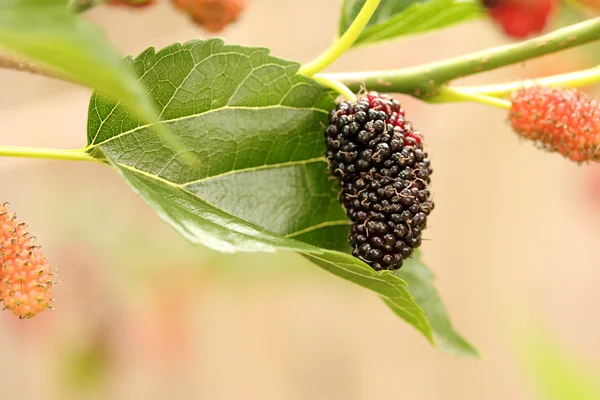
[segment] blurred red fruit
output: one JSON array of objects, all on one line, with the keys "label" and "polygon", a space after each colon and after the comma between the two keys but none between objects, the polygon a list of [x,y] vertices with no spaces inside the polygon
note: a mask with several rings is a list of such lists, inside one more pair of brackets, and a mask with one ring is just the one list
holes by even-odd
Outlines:
[{"label": "blurred red fruit", "polygon": [[587,199],[590,205],[594,207],[596,210],[600,210],[600,166],[596,166],[588,170],[585,183],[583,188],[587,195]]},{"label": "blurred red fruit", "polygon": [[577,0],[577,2],[582,4],[588,7],[596,10],[600,10],[600,0]]},{"label": "blurred red fruit", "polygon": [[557,0],[483,0],[483,4],[488,10],[489,15],[501,26],[506,34],[514,38],[521,39],[541,32],[546,25],[550,15],[557,4]]},{"label": "blurred red fruit", "polygon": [[238,19],[245,6],[245,0],[172,0],[173,4],[187,14],[198,24],[202,26],[211,32],[219,32],[227,26]]}]

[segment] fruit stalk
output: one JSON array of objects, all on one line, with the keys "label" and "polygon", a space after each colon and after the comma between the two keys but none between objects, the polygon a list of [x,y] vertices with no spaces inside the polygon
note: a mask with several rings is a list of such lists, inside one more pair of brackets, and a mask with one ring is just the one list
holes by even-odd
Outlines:
[{"label": "fruit stalk", "polygon": [[456,88],[445,86],[443,86],[438,89],[438,93],[430,102],[440,103],[470,101],[488,105],[500,108],[509,109],[511,105],[510,101],[487,95],[488,94],[470,93],[459,89],[461,88]]},{"label": "fruit stalk", "polygon": [[357,99],[355,94],[346,86],[340,82],[335,80],[330,79],[324,76],[316,75],[313,79],[324,86],[334,90],[347,99],[347,100],[355,102]]},{"label": "fruit stalk", "polygon": [[499,97],[503,97],[508,95],[515,91],[520,89],[533,83],[545,87],[570,87],[572,88],[592,85],[600,82],[600,65],[592,68],[561,74],[530,80],[509,82],[500,84],[472,86],[455,87],[454,89],[465,95],[481,95]]}]

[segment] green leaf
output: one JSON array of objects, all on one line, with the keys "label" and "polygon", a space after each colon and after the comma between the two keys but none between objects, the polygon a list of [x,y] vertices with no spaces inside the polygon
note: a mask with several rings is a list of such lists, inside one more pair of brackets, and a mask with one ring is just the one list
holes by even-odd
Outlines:
[{"label": "green leaf", "polygon": [[[437,344],[432,335],[432,326],[424,315],[422,310],[408,291],[405,282],[398,278],[390,271],[376,272],[367,265],[351,255],[329,251],[321,255],[305,253],[308,258],[320,267],[348,280],[379,293],[387,304],[393,309],[395,313],[417,329],[432,343]],[[448,349],[440,347],[443,352]]]},{"label": "green leaf", "polygon": [[[355,42],[353,46],[390,40],[405,35],[423,33],[447,27],[479,17],[483,15],[482,8],[478,0],[382,0],[378,8],[367,26]],[[366,0],[345,0],[342,9],[339,35],[342,35],[356,17]]]},{"label": "green leaf", "polygon": [[2,0],[0,4],[0,48],[18,54],[42,64],[69,80],[98,90],[113,99],[122,101],[138,116],[148,122],[155,121],[157,116],[150,99],[143,86],[138,83],[136,77],[128,66],[122,62],[122,58],[100,30],[77,16],[67,9],[67,0]]},{"label": "green leaf", "polygon": [[598,378],[599,370],[589,366],[567,349],[558,343],[543,330],[536,327],[528,327],[526,333],[520,336],[518,345],[521,349],[521,356],[524,364],[528,370],[530,376],[545,400],[595,400],[600,399],[600,382]]},{"label": "green leaf", "polygon": [[[270,56],[267,49],[225,45],[220,39],[173,45],[157,52],[151,47],[132,61],[133,68],[154,97],[161,114],[161,122],[183,146],[184,152],[175,153],[146,126],[116,104],[97,94],[91,97],[88,125],[88,151],[97,157],[106,159],[163,219],[189,240],[224,252],[292,250],[300,253],[329,272],[378,293],[394,306],[398,314],[432,341],[431,327],[424,312],[415,301],[402,280],[390,272],[379,273],[348,253],[349,222],[337,198],[339,186],[329,173],[324,153],[323,127],[334,104],[334,93],[314,81],[297,73],[299,64]],[[184,163],[180,157],[193,155],[194,163]]]},{"label": "green leaf", "polygon": [[[422,262],[420,258],[420,252],[417,252],[414,259],[407,260],[401,269],[396,271],[396,275],[408,284],[408,288],[414,299],[425,312],[433,330],[433,337],[436,344],[442,351],[453,354],[467,356],[480,357],[479,352],[456,331],[451,322],[434,285],[434,277],[432,273]],[[393,311],[397,312],[395,304],[386,301]]]},{"label": "green leaf", "polygon": [[110,159],[113,167],[117,169],[134,190],[144,198],[163,220],[170,224],[181,234],[193,243],[201,244],[223,252],[246,251],[259,251],[266,252],[284,249],[297,251],[324,269],[334,274],[380,294],[393,306],[397,314],[422,333],[429,341],[433,342],[431,327],[422,309],[415,302],[406,288],[406,283],[388,271],[380,274],[356,258],[344,253],[316,247],[306,243],[278,235],[251,224],[214,206],[178,185],[159,180]]}]

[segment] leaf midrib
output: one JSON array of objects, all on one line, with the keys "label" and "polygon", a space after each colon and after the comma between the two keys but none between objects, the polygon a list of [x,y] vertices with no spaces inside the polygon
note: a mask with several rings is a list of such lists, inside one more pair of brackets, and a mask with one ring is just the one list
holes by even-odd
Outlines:
[{"label": "leaf midrib", "polygon": [[334,220],[332,221],[325,221],[321,223],[313,225],[303,229],[283,235],[284,237],[291,238],[323,228],[334,226],[350,225],[351,222],[348,220]]},{"label": "leaf midrib", "polygon": [[144,171],[132,166],[115,161],[119,165],[132,171],[142,174],[146,176],[163,182],[175,187],[179,187],[183,189],[187,186],[206,181],[234,174],[269,169],[285,168],[291,166],[298,166],[321,162],[326,163],[326,157],[317,157],[317,158],[279,163],[269,164],[264,164],[259,166],[237,169],[214,175],[213,175],[196,180],[182,183],[176,183],[160,177],[161,176]]},{"label": "leaf midrib", "polygon": [[[328,114],[327,111],[313,107],[297,107],[287,106],[279,104],[280,105],[260,106],[225,106],[205,111],[197,114],[187,115],[182,117],[159,121],[162,123],[168,123],[186,120],[186,119],[195,118],[216,112],[227,110],[252,110],[275,109],[286,109],[302,111],[309,111],[318,112],[324,114]],[[111,137],[101,142],[95,143],[94,142],[98,135],[102,126],[107,119],[112,114],[113,110],[111,110],[106,119],[102,120],[100,123],[94,139],[85,149],[89,151],[123,136],[130,134],[143,129],[149,128],[153,124],[147,124],[139,126],[131,130],[123,132],[117,135]]]}]

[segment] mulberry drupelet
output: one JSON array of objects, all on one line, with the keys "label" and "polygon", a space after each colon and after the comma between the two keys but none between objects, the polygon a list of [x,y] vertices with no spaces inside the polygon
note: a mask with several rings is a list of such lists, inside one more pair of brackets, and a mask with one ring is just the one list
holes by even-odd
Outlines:
[{"label": "mulberry drupelet", "polygon": [[428,188],[432,171],[428,154],[424,151],[421,133],[413,129],[412,124],[404,119],[405,113],[397,101],[386,95],[371,92],[355,103],[342,101],[329,113],[329,124],[325,130],[327,154],[331,172],[339,180],[341,187],[340,199],[352,223],[349,241],[353,248],[353,255],[367,263],[376,270],[391,270],[400,268],[404,260],[412,255],[414,250],[421,244],[421,234],[427,223],[427,217],[434,207]]}]

